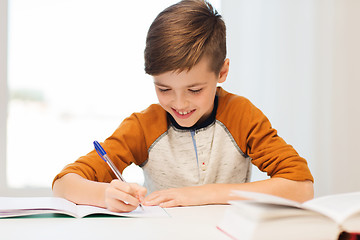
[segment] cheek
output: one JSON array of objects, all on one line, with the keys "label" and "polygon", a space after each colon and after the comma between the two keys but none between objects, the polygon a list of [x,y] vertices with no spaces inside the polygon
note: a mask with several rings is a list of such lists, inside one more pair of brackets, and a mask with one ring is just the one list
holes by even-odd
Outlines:
[{"label": "cheek", "polygon": [[212,111],[213,106],[214,102],[215,94],[213,94],[210,92],[208,92],[208,93],[204,95],[196,100],[196,105],[200,108],[201,108],[203,113],[207,113]]},{"label": "cheek", "polygon": [[208,105],[212,105],[214,100],[215,95],[211,92],[207,92],[207,93],[197,99],[197,103],[203,107],[207,107]]},{"label": "cheek", "polygon": [[160,105],[164,108],[166,108],[167,104],[168,105],[169,100],[170,99],[162,94],[157,94],[157,97]]}]

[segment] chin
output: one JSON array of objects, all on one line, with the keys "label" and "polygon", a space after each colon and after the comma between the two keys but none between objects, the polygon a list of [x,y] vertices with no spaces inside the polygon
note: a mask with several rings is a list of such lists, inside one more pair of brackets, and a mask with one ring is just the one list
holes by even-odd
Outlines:
[{"label": "chin", "polygon": [[188,124],[182,125],[184,124],[178,124],[182,127],[184,127],[189,128],[195,125],[196,124]]},{"label": "chin", "polygon": [[185,123],[185,122],[175,118],[176,121],[178,125],[180,125],[182,127],[187,127],[188,128],[193,126],[197,123],[195,122],[189,122]]}]

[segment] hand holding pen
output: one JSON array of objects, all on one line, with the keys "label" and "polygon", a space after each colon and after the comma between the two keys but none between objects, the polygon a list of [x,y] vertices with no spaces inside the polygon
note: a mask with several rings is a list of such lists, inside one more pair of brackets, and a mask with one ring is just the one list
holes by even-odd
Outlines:
[{"label": "hand holding pen", "polygon": [[99,155],[109,166],[115,175],[120,181],[114,180],[110,183],[111,187],[107,189],[106,196],[107,201],[108,209],[112,211],[121,211],[121,212],[134,210],[134,207],[138,206],[143,209],[142,203],[139,203],[140,199],[138,198],[144,197],[146,193],[146,189],[134,183],[126,183],[126,182],[119,170],[118,170],[105,151],[97,141],[94,141],[94,145],[95,149]]}]

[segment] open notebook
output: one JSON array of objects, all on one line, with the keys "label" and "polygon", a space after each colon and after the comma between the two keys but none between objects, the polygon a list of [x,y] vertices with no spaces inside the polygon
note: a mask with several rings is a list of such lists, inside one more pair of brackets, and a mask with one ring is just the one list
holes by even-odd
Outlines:
[{"label": "open notebook", "polygon": [[35,215],[40,214],[57,213],[62,214],[70,216],[77,218],[82,218],[90,215],[99,214],[103,214],[116,216],[129,217],[169,217],[168,213],[162,208],[158,206],[143,206],[143,209],[139,207],[133,211],[128,213],[120,213],[112,212],[106,209],[98,207],[86,205],[78,205],[71,202],[65,199],[56,197],[0,197],[0,218],[22,216]]}]

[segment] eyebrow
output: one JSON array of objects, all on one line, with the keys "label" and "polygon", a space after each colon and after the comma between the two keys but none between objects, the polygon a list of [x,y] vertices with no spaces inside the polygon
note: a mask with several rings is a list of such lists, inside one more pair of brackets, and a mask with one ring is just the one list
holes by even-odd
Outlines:
[{"label": "eyebrow", "polygon": [[154,80],[154,84],[161,87],[170,87],[161,83],[159,83],[155,81]]},{"label": "eyebrow", "polygon": [[[197,87],[207,84],[205,83],[196,83],[194,84],[192,84],[185,87],[187,88]],[[165,84],[164,84],[154,81],[154,84],[160,87],[164,87],[169,88],[171,87],[169,86]]]}]

